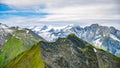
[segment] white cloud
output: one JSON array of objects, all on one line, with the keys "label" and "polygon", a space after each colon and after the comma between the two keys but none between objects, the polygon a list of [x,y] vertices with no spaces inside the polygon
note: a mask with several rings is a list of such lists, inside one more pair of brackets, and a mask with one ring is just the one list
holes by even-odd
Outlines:
[{"label": "white cloud", "polygon": [[[104,5],[98,5],[84,6],[72,6],[60,8],[48,9],[44,9],[44,13],[46,10],[48,14],[49,13],[51,15],[48,15],[44,18],[40,19],[40,21],[74,21],[85,20],[92,19],[103,20],[101,19],[105,20],[104,19],[108,20],[106,19],[111,20],[119,20],[120,18],[120,14],[113,14],[111,10],[110,12],[109,9],[111,9],[115,7],[115,5],[108,5],[102,4]],[[108,12],[110,13],[107,13]]]},{"label": "white cloud", "polygon": [[37,5],[41,3],[40,2],[39,0],[1,0],[1,3],[3,3],[17,7],[22,6],[36,5],[35,4]]},{"label": "white cloud", "polygon": [[12,7],[20,7],[18,8],[22,7],[20,8],[29,7],[33,7],[33,6],[37,7],[37,6],[45,4],[47,6],[49,6],[57,3],[58,2],[60,1],[58,0],[1,0],[0,2],[8,5]]},{"label": "white cloud", "polygon": [[[41,24],[38,20],[41,18],[39,17],[30,17],[16,16],[9,16],[6,21],[6,17],[5,19],[0,19],[0,22],[6,24],[10,26],[22,26],[20,27],[25,26],[29,26],[36,25]],[[39,22],[39,23],[38,24],[38,22]],[[35,23],[36,23],[37,24],[35,24]]]},{"label": "white cloud", "polygon": [[111,4],[115,3],[116,4],[120,2],[119,0],[1,0],[0,2],[3,3],[10,5],[17,6],[31,6],[36,5],[45,4],[49,6],[56,7],[65,6],[69,5],[67,6],[72,5],[83,5],[96,4],[102,4],[100,3],[104,4],[102,3],[106,4],[110,4],[113,3]]},{"label": "white cloud", "polygon": [[104,26],[110,26],[108,27],[113,26],[116,28],[120,30],[120,24],[119,26],[120,20],[95,20],[97,19],[93,20],[80,20],[76,21],[78,20],[74,21],[75,20],[71,21],[73,20],[67,20],[67,22],[65,18],[65,21],[61,20],[62,21],[44,21],[46,20],[40,21],[41,18],[39,17],[34,16],[36,17],[29,17],[15,16],[11,16],[6,19],[8,20],[4,19],[0,19],[0,23],[2,23],[6,24],[10,26],[15,26],[26,27],[35,26],[50,25],[59,27],[68,25],[69,24],[76,24],[82,26],[82,27],[87,26],[92,24],[97,23]]},{"label": "white cloud", "polygon": [[[61,7],[54,8],[52,7],[48,7],[44,9],[34,8],[34,10],[25,10],[19,11],[21,10],[17,11],[16,10],[8,11],[0,12],[1,13],[6,13],[4,12],[8,13],[23,12],[33,12],[37,13],[44,12],[51,14],[49,15],[48,15],[44,18],[42,18],[38,21],[74,21],[78,20],[76,21],[83,19],[83,20],[92,19],[111,19],[118,20],[120,18],[120,14],[114,13],[112,12],[116,11],[113,9],[116,8],[116,4],[107,4],[101,3],[101,4],[83,5],[72,5]],[[25,2],[21,4],[29,5],[36,4],[36,5],[42,3],[40,4],[46,3],[44,4],[48,3],[52,5],[53,4],[58,4],[58,2],[60,2],[60,3],[63,1],[61,0],[61,2],[60,1],[56,0],[40,0],[42,1],[34,0],[25,0]],[[17,1],[15,0],[16,1],[13,0],[5,0],[2,2],[9,3],[15,5],[17,4],[18,5],[17,3],[20,3],[24,1],[22,0]],[[75,2],[79,0],[74,0],[76,1],[72,4],[76,4],[77,3]],[[63,4],[59,4],[60,5],[64,5],[64,2]],[[11,1],[15,1],[14,2],[13,2]],[[36,2],[38,3],[33,3]],[[82,2],[84,2],[83,0]],[[13,3],[15,2],[15,4]]]},{"label": "white cloud", "polygon": [[[120,20],[120,14],[119,10],[120,12],[119,6],[120,0],[1,0],[0,2],[8,5],[13,8],[21,9],[20,12],[26,12],[24,11],[31,12],[35,12],[39,13],[42,12],[46,12],[50,14],[43,18],[37,17],[23,17],[15,16],[17,17],[12,16],[8,18],[3,20],[4,19],[0,19],[1,22],[5,22],[9,24],[11,21],[11,23],[15,23],[21,25],[27,25],[32,24],[33,26],[35,22],[36,23],[40,22],[40,25],[43,21],[47,22],[51,22],[56,21],[56,22],[61,21],[66,21],[69,25],[68,21],[71,22],[69,21],[75,22],[77,21],[81,22],[85,22],[86,24],[90,24],[96,22],[102,22],[103,25],[107,25],[109,24],[109,26],[113,24],[115,20]],[[19,9],[18,11],[14,10],[15,11],[11,10],[13,11],[5,11],[9,13],[19,12]],[[119,23],[117,23],[113,25],[116,27],[120,27]],[[40,7],[41,5],[46,7],[44,9],[40,9]],[[106,23],[107,22],[105,21],[110,22],[109,20],[112,20],[112,23]],[[4,13],[6,12],[2,12],[0,13]],[[93,21],[88,21],[91,20]]]}]

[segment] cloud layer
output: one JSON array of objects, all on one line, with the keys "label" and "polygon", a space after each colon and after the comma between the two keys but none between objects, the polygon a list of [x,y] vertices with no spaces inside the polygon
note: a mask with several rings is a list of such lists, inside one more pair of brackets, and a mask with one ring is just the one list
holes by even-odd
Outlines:
[{"label": "cloud layer", "polygon": [[[1,0],[0,3],[4,4],[9,6],[12,10],[4,11],[0,11],[0,14],[2,14],[2,16],[0,16],[0,22],[10,22],[20,23],[24,22],[23,24],[24,26],[25,22],[31,22],[38,23],[47,22],[47,24],[53,24],[58,22],[67,22],[68,24],[72,22],[74,23],[72,24],[82,24],[81,22],[87,23],[84,25],[91,24],[90,22],[96,23],[97,21],[100,24],[106,24],[104,25],[110,24],[108,23],[109,21],[111,25],[115,23],[114,27],[119,27],[120,19],[120,7],[119,9],[120,4],[120,0]],[[47,13],[44,15],[39,15],[42,13]],[[29,13],[28,15],[24,15],[27,13]],[[75,23],[75,22],[79,22],[80,23]],[[55,23],[50,23],[53,22]],[[61,23],[57,23],[59,24]],[[18,14],[15,14],[16,13]],[[6,20],[7,18],[7,21]]]}]

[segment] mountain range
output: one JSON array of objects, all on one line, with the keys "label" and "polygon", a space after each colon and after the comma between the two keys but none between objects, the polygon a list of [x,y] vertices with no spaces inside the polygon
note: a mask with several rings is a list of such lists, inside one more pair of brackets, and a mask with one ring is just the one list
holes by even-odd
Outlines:
[{"label": "mountain range", "polygon": [[61,38],[66,36],[72,33],[73,33],[78,37],[90,43],[96,47],[102,49],[103,49],[115,55],[120,57],[120,30],[117,29],[113,27],[102,26],[97,24],[92,24],[92,25],[84,27],[85,28],[78,26],[80,25],[68,25],[64,27],[59,27],[59,28],[51,26],[43,25],[45,26],[38,26],[30,27],[31,30],[37,34],[45,39],[45,40],[50,41],[54,41],[58,38],[61,37]]},{"label": "mountain range", "polygon": [[[102,49],[95,47],[91,44],[84,40],[79,38],[76,34],[70,34],[56,38],[56,40],[50,40],[53,42],[46,41],[49,39],[44,38],[44,36],[41,37],[40,35],[35,32],[31,30],[26,28],[14,27],[9,27],[3,24],[0,24],[0,31],[1,29],[0,36],[0,42],[3,42],[1,43],[0,44],[0,68],[120,68],[120,58]],[[46,26],[42,29],[43,33],[45,29],[47,32]]]}]

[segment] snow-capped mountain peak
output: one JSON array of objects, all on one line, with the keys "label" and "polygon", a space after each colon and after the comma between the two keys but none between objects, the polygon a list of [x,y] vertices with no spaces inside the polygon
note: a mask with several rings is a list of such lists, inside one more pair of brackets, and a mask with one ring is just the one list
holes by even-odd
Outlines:
[{"label": "snow-capped mountain peak", "polygon": [[45,25],[40,29],[41,31],[44,30],[48,29],[48,27],[49,26]]},{"label": "snow-capped mountain peak", "polygon": [[34,29],[32,29],[34,32],[41,36],[48,41],[53,41],[59,37],[64,37],[68,35],[69,34],[73,33],[75,34],[80,38],[90,43],[95,45],[96,47],[101,48],[110,52],[116,55],[120,55],[120,53],[117,52],[120,51],[120,40],[119,42],[120,38],[120,31],[116,29],[113,27],[102,26],[97,24],[93,24],[89,26],[87,26],[83,28],[78,25],[70,24],[71,25],[63,26],[64,27],[60,27],[56,28],[58,27],[48,26],[44,26],[40,28],[41,27],[37,27]]}]

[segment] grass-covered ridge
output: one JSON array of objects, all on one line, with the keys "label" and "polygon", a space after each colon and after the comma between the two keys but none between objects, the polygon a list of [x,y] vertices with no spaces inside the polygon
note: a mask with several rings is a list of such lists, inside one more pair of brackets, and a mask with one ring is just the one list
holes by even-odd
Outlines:
[{"label": "grass-covered ridge", "polygon": [[26,29],[22,28],[24,29],[17,27],[13,27],[15,28],[10,28],[12,32],[7,35],[7,39],[3,46],[1,47],[0,52],[0,68],[3,68],[4,65],[13,59],[21,53],[32,46],[33,45],[37,43],[41,40],[45,40],[43,38],[37,35],[30,30],[28,29]]},{"label": "grass-covered ridge", "polygon": [[14,28],[13,31],[12,35],[16,36],[18,38],[22,41],[24,46],[29,47],[32,45],[33,45],[41,40],[44,40],[40,37],[39,37],[34,33],[30,30],[28,29]]},{"label": "grass-covered ridge", "polygon": [[2,65],[6,63],[15,57],[19,54],[24,50],[24,47],[21,45],[23,45],[21,41],[17,38],[13,36],[3,45],[0,55],[0,67],[4,66]]},{"label": "grass-covered ridge", "polygon": [[35,44],[37,45],[34,45],[29,49],[20,54],[20,55],[4,66],[4,68],[44,68],[44,63],[42,58],[41,57],[41,51],[39,45]]}]

